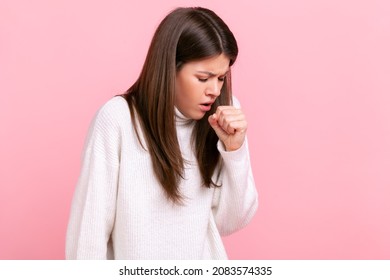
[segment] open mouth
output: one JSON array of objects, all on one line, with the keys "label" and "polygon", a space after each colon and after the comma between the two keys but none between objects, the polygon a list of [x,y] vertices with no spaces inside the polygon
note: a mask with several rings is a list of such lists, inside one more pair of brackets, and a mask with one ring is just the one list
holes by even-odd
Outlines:
[{"label": "open mouth", "polygon": [[203,103],[199,105],[201,106],[200,107],[202,111],[208,111],[210,110],[213,103]]}]

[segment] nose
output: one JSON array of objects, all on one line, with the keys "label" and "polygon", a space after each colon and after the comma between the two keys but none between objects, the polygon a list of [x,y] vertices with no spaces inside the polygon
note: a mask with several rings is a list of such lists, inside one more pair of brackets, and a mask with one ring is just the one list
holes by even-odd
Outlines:
[{"label": "nose", "polygon": [[220,94],[221,86],[217,79],[209,82],[206,91],[206,95],[210,95],[216,97],[218,97]]}]

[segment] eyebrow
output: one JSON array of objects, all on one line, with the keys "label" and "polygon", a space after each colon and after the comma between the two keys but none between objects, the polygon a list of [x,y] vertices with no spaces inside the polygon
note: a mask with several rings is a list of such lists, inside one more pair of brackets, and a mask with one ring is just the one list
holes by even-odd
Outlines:
[{"label": "eyebrow", "polygon": [[[217,76],[217,74],[209,71],[197,71],[197,73],[200,73],[209,75],[211,77]],[[225,76],[230,70],[230,69],[228,70],[223,74],[220,76]]]}]

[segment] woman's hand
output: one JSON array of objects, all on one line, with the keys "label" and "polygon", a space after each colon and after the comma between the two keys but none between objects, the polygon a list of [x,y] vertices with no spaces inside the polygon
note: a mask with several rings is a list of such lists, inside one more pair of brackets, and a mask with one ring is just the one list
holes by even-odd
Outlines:
[{"label": "woman's hand", "polygon": [[215,131],[220,140],[224,145],[227,151],[233,151],[239,149],[242,145],[244,141],[247,128],[247,122],[245,116],[241,110],[236,108],[232,106],[219,106],[216,111],[213,115],[209,116],[208,120],[211,126]]}]

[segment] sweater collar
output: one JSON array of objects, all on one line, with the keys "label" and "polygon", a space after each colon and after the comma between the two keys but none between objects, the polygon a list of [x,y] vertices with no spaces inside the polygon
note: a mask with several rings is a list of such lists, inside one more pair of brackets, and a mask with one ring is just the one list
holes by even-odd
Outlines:
[{"label": "sweater collar", "polygon": [[174,107],[175,115],[175,120],[177,125],[187,125],[191,124],[195,122],[194,120],[186,117],[178,110],[176,106]]}]

